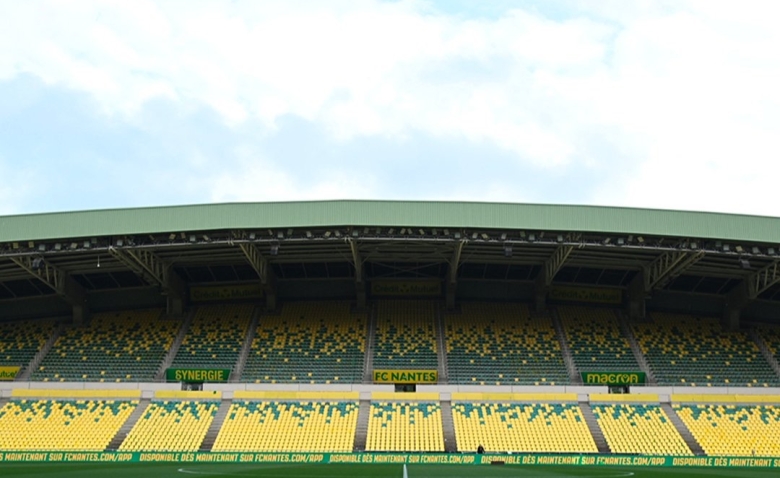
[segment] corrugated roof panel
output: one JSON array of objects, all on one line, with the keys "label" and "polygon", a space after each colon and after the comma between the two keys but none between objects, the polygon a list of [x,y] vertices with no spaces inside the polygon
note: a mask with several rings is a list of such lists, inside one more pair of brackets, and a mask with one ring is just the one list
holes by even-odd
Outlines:
[{"label": "corrugated roof panel", "polygon": [[0,216],[0,242],[78,238],[97,236],[247,228],[318,227],[358,225],[363,226],[460,227],[494,229],[552,230],[691,237],[726,240],[780,243],[780,218],[727,214],[589,206],[456,202],[390,201],[354,201],[345,200],[274,203],[240,203],[85,211],[9,216]]}]

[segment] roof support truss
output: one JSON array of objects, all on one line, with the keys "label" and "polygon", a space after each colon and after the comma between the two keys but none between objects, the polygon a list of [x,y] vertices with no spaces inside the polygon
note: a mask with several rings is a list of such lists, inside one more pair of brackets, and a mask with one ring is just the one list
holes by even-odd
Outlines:
[{"label": "roof support truss", "polygon": [[11,257],[10,259],[20,267],[44,283],[52,289],[69,303],[74,306],[84,306],[87,301],[86,293],[82,286],[78,283],[64,271],[49,263],[41,257],[23,256],[25,257]]},{"label": "roof support truss", "polygon": [[457,280],[457,273],[462,252],[466,242],[466,240],[461,240],[455,243],[455,247],[449,264],[448,281],[451,284],[456,284]]},{"label": "roof support truss", "polygon": [[109,253],[116,259],[124,264],[136,274],[147,282],[154,285],[160,286],[166,293],[170,293],[178,297],[183,297],[185,287],[181,278],[171,269],[170,265],[165,263],[151,251],[140,249],[118,249],[113,247],[109,247]]},{"label": "roof support truss", "polygon": [[780,282],[780,261],[776,261],[749,275],[746,279],[748,290],[748,295],[750,299],[755,299],[763,292],[772,286]]},{"label": "roof support truss", "polygon": [[571,245],[560,245],[544,263],[544,274],[543,278],[544,286],[550,286],[555,276],[562,267],[575,247]]},{"label": "roof support truss", "polygon": [[646,292],[662,287],[672,279],[680,274],[686,269],[700,260],[705,256],[704,251],[669,251],[664,253],[644,268],[644,287]]},{"label": "roof support truss", "polygon": [[254,269],[263,285],[267,285],[269,282],[269,268],[267,260],[262,255],[256,246],[250,243],[239,243],[239,246],[250,265]]}]

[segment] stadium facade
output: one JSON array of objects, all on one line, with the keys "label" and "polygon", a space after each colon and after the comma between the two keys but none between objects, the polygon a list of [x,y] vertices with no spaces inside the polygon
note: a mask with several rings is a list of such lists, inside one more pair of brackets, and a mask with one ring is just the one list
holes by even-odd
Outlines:
[{"label": "stadium facade", "polygon": [[209,205],[89,211],[0,217],[0,460],[24,461],[24,452],[38,452],[32,461],[50,461],[64,453],[139,461],[181,461],[180,453],[204,453],[202,461],[284,461],[278,453],[316,452],[322,461],[351,462],[353,452],[472,452],[481,444],[491,451],[565,455],[523,455],[515,460],[591,463],[583,454],[641,455],[647,466],[680,464],[671,457],[739,457],[752,467],[757,457],[780,457],[780,445],[772,439],[780,429],[780,218],[604,207],[438,202],[320,201],[314,202]]}]

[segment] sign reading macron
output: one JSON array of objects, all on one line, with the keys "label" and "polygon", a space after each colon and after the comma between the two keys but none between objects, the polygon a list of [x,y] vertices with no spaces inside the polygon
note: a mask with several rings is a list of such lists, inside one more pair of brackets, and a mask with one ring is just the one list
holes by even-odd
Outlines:
[{"label": "sign reading macron", "polygon": [[373,375],[373,383],[413,384],[426,384],[438,382],[438,374],[437,370],[374,370]]},{"label": "sign reading macron", "polygon": [[643,372],[581,372],[583,384],[588,385],[603,385],[618,386],[640,384],[644,384],[646,381],[646,374]]},{"label": "sign reading macron", "polygon": [[18,373],[21,367],[17,366],[0,366],[0,381],[13,381]]},{"label": "sign reading macron", "polygon": [[166,381],[173,382],[197,383],[212,382],[227,382],[230,375],[230,369],[188,369],[170,368],[166,370]]}]

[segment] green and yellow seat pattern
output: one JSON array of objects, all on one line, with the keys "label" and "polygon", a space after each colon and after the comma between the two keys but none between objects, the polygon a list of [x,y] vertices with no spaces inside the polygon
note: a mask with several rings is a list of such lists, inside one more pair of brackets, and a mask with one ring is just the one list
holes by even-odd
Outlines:
[{"label": "green and yellow seat pattern", "polygon": [[440,404],[425,402],[375,402],[371,404],[366,451],[399,451],[416,452],[420,451],[439,452],[444,451],[444,444]]},{"label": "green and yellow seat pattern", "polygon": [[57,450],[100,451],[104,450],[137,405],[136,401],[72,400],[11,400],[0,411],[0,450]]},{"label": "green and yellow seat pattern", "polygon": [[696,405],[674,404],[674,409],[706,453],[715,456],[780,456],[780,407],[775,406],[745,405],[728,405],[700,404]]},{"label": "green and yellow seat pattern", "polygon": [[33,321],[13,322],[0,322],[0,366],[18,366],[24,369],[43,346],[54,331],[55,325],[52,320],[37,320]]},{"label": "green and yellow seat pattern", "polygon": [[160,320],[161,309],[142,310],[94,314],[88,326],[68,328],[62,333],[31,378],[35,381],[65,381],[130,382],[152,381],[182,324],[177,321]]},{"label": "green and yellow seat pattern", "polygon": [[452,411],[458,447],[461,452],[474,452],[480,444],[488,451],[499,452],[533,452],[538,453],[555,452],[578,453],[597,453],[597,448],[579,407],[574,404],[546,403],[497,403],[491,402],[479,403],[457,402],[452,405]]},{"label": "green and yellow seat pattern", "polygon": [[249,326],[253,309],[253,305],[220,305],[199,307],[188,331],[184,338],[173,362],[172,368],[208,368],[233,370],[243,345]]},{"label": "green and yellow seat pattern", "polygon": [[362,381],[367,320],[365,313],[350,313],[350,302],[303,302],[285,304],[279,316],[261,316],[241,381],[259,383],[353,383]]},{"label": "green and yellow seat pattern", "polygon": [[120,451],[170,451],[193,452],[198,450],[208,430],[219,407],[219,403],[214,401],[164,401],[160,402],[152,402],[135,425],[120,447]]},{"label": "green and yellow seat pattern", "polygon": [[353,450],[354,438],[358,415],[358,406],[357,402],[323,401],[293,402],[280,401],[234,401],[218,435],[213,448],[214,451],[267,451],[290,452],[349,452]]},{"label": "green and yellow seat pattern", "polygon": [[759,387],[777,386],[780,381],[762,355],[757,345],[744,332],[724,330],[717,319],[662,313],[653,313],[653,323],[640,323],[632,325],[637,340],[654,374],[659,385],[722,386],[736,386]]},{"label": "green and yellow seat pattern", "polygon": [[438,369],[438,364],[436,338],[434,322],[435,314],[435,303],[431,301],[397,300],[390,300],[377,302],[377,324],[375,338],[373,364],[375,369]]},{"label": "green and yellow seat pattern", "polygon": [[628,454],[669,455],[692,455],[690,449],[659,405],[655,404],[593,404],[592,409],[595,416],[613,453]]},{"label": "green and yellow seat pattern", "polygon": [[624,338],[614,311],[609,309],[578,307],[567,307],[557,307],[557,309],[567,337],[567,342],[576,366],[580,371],[636,371],[640,370],[628,340]]},{"label": "green and yellow seat pattern", "polygon": [[531,316],[526,306],[521,304],[463,303],[459,314],[445,315],[445,332],[447,339],[447,358],[450,383],[481,385],[554,385],[567,384],[569,380],[555,328],[549,318],[535,318]]}]

